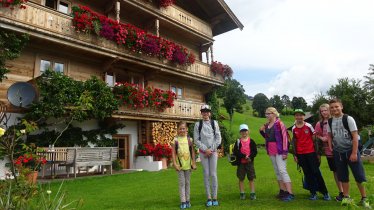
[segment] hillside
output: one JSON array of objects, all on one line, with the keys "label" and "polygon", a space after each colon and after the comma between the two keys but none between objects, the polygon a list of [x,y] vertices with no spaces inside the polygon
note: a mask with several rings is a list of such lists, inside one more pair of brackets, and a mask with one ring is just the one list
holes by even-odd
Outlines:
[{"label": "hillside", "polygon": [[[240,135],[238,129],[239,129],[239,125],[244,123],[248,125],[250,130],[250,137],[256,141],[256,143],[263,144],[265,143],[264,138],[260,135],[259,130],[260,127],[265,123],[266,123],[266,118],[264,118],[254,117],[252,113],[253,112],[252,107],[252,102],[247,100],[246,104],[243,107],[244,112],[242,114],[240,113],[235,112],[233,118],[232,129],[232,133],[233,133],[235,138],[238,138]],[[219,113],[226,118],[223,121],[224,126],[230,131],[230,127],[229,116],[222,104]],[[286,125],[287,127],[291,126],[294,122],[294,116],[290,115],[286,116],[280,116],[282,120]],[[236,140],[232,139],[232,142]]]}]

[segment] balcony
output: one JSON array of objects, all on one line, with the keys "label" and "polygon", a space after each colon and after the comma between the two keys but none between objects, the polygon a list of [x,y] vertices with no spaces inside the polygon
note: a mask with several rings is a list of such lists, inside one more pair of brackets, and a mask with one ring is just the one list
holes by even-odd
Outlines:
[{"label": "balcony", "polygon": [[159,112],[152,109],[147,108],[139,110],[134,109],[123,106],[112,116],[116,118],[141,119],[159,120],[161,119],[170,120],[181,120],[181,119],[193,121],[201,118],[200,111],[201,106],[203,103],[187,101],[178,99],[179,100],[174,101],[174,107],[168,108],[163,112]]},{"label": "balcony", "polygon": [[150,9],[154,12],[161,14],[165,17],[186,27],[195,31],[196,32],[208,37],[211,38],[213,37],[212,29],[210,25],[197,17],[191,14],[177,6],[173,5],[166,8],[159,8],[157,7],[149,1],[143,0],[129,0],[129,2],[132,2],[139,5],[145,6]]},{"label": "balcony", "polygon": [[151,68],[157,69],[170,74],[178,75],[200,81],[204,83],[209,83],[217,85],[222,85],[224,81],[221,76],[215,76],[210,72],[209,65],[201,62],[197,62],[190,66],[177,66],[169,63],[165,63],[158,59],[140,55],[132,52],[123,47],[119,46],[114,42],[101,38],[93,34],[87,34],[77,33],[72,27],[72,17],[31,2],[27,2],[27,9],[17,9],[11,10],[7,8],[0,8],[0,23],[1,28],[6,28],[24,33],[28,33],[32,36],[62,44],[62,45],[87,51],[105,56],[115,57],[124,62],[129,62],[141,66],[147,66]]}]

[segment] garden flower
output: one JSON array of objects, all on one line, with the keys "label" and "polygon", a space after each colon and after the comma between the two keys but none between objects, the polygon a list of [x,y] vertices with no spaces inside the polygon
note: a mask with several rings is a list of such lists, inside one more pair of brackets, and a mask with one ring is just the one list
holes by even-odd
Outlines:
[{"label": "garden flower", "polygon": [[0,137],[4,135],[5,133],[5,129],[4,129],[0,127]]},{"label": "garden flower", "polygon": [[47,190],[46,192],[47,194],[51,194],[53,192],[51,190]]},{"label": "garden flower", "polygon": [[19,133],[25,134],[27,132],[25,131],[27,130],[23,129],[19,131],[21,132]]}]

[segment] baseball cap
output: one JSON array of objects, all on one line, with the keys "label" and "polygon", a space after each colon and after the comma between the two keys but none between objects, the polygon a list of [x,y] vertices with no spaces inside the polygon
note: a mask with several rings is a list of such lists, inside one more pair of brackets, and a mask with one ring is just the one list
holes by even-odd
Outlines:
[{"label": "baseball cap", "polygon": [[301,109],[295,109],[294,112],[294,114],[298,113],[304,115],[305,115],[305,112]]},{"label": "baseball cap", "polygon": [[245,130],[249,130],[248,125],[246,124],[241,124],[239,130],[240,131]]},{"label": "baseball cap", "polygon": [[211,111],[211,109],[209,105],[205,104],[203,106],[202,104],[200,111]]}]

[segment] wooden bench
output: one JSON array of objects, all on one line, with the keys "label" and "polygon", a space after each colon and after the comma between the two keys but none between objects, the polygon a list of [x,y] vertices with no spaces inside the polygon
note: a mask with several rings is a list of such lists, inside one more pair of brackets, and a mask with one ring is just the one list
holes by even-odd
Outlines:
[{"label": "wooden bench", "polygon": [[[110,170],[110,174],[112,174],[112,161],[117,159],[118,151],[118,147],[95,147],[93,148],[86,147],[82,148],[67,148],[67,158],[65,163],[58,165],[62,166],[66,166],[67,177],[69,177],[70,167],[73,167],[74,176],[76,179],[76,171],[78,167],[101,166],[109,166]],[[104,170],[101,172],[104,173]]]}]

